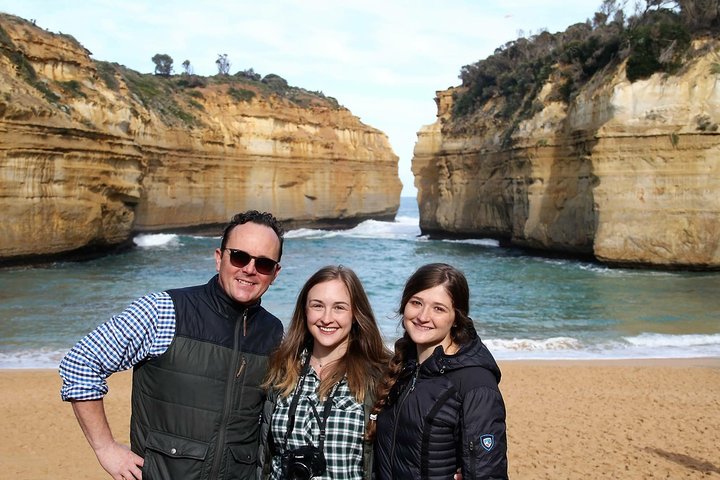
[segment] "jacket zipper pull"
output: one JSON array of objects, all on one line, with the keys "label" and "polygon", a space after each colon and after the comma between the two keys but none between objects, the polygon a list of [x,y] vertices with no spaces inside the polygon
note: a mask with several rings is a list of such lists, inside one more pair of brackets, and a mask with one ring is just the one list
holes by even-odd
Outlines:
[{"label": "jacket zipper pull", "polygon": [[240,366],[236,375],[236,378],[239,378],[243,371],[246,365],[246,359],[244,355],[243,355]]},{"label": "jacket zipper pull", "polygon": [[419,373],[419,368],[420,367],[416,368],[412,381],[409,392],[411,392],[414,390]]},{"label": "jacket zipper pull", "polygon": [[247,307],[243,313],[243,337],[246,337],[247,335],[247,323],[246,325],[247,317]]}]

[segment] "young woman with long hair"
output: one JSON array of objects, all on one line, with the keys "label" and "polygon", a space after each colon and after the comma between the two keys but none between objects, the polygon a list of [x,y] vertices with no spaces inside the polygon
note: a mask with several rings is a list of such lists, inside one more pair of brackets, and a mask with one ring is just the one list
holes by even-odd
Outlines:
[{"label": "young woman with long hair", "polygon": [[270,390],[264,416],[266,423],[262,428],[268,452],[261,451],[261,455],[270,459],[265,469],[271,478],[359,479],[370,478],[372,445],[364,440],[366,423],[375,398],[376,388],[390,355],[382,340],[373,312],[361,282],[351,269],[341,266],[328,266],[319,270],[308,279],[298,296],[293,316],[286,335],[276,352],[271,356],[269,372],[265,384]]},{"label": "young woman with long hair", "polygon": [[395,344],[395,353],[383,378],[371,416],[375,420],[368,426],[367,437],[375,441],[374,470],[377,480],[406,479],[449,479],[456,475],[466,480],[507,478],[505,407],[499,387],[500,371],[493,357],[479,338],[469,315],[469,286],[462,272],[447,264],[438,263],[422,266],[407,280],[402,296],[398,313],[402,316],[403,335]]}]

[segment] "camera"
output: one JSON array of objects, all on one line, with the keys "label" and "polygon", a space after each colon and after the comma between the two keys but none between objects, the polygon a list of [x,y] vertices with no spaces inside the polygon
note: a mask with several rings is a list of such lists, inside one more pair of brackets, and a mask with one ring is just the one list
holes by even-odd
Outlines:
[{"label": "camera", "polygon": [[283,478],[294,480],[308,480],[314,477],[323,475],[326,471],[326,461],[323,452],[316,447],[307,445],[283,453],[281,459],[282,464]]}]

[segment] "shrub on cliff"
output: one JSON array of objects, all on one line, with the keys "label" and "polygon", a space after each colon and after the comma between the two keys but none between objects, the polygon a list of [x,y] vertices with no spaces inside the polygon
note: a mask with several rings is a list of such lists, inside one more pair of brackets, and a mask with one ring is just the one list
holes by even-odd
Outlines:
[{"label": "shrub on cliff", "polygon": [[180,78],[176,80],[176,86],[183,88],[199,88],[207,86],[207,80],[203,77],[197,75],[191,74],[187,74],[189,75],[184,75]]},{"label": "shrub on cliff", "polygon": [[252,68],[241,71],[239,71],[233,75],[237,77],[247,79],[253,81],[259,81],[261,80],[261,76],[260,74],[255,72],[253,68]]},{"label": "shrub on cliff", "polygon": [[262,78],[261,82],[265,84],[272,90],[276,92],[283,92],[288,89],[288,83],[285,79],[278,75],[271,73]]},{"label": "shrub on cliff", "polygon": [[65,93],[72,96],[77,97],[87,98],[87,95],[83,92],[81,84],[76,80],[72,80],[64,82],[58,82]]},{"label": "shrub on cliff", "polygon": [[119,91],[120,84],[117,79],[117,70],[118,64],[102,61],[95,61],[96,69],[100,78],[101,78],[107,87],[114,91]]},{"label": "shrub on cliff", "polygon": [[628,38],[630,49],[626,72],[628,80],[633,81],[646,78],[657,72],[663,72],[674,73],[682,64],[682,57],[690,45],[691,39],[690,33],[681,22],[681,18],[678,13],[668,10],[649,11],[645,18],[629,31]]},{"label": "shrub on cliff", "polygon": [[[143,74],[123,67],[118,70],[122,78],[136,100],[146,107],[155,111],[165,120],[172,124],[179,120],[190,127],[199,123],[194,116],[183,109],[177,102],[182,98],[176,94],[183,88],[172,78],[147,74]],[[197,109],[197,105],[189,105]]]},{"label": "shrub on cliff", "polygon": [[240,102],[249,102],[257,95],[254,91],[246,89],[240,88],[229,87],[227,93],[236,100]]}]

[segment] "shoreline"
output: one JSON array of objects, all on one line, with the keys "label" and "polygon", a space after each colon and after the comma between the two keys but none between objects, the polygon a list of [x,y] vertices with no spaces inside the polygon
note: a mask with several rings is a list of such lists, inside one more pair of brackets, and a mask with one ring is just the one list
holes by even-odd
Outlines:
[{"label": "shoreline", "polygon": [[662,357],[604,358],[548,359],[506,359],[498,360],[498,364],[525,364],[532,365],[536,364],[547,365],[569,365],[576,364],[584,366],[622,366],[665,367],[676,366],[687,367],[694,366],[701,367],[720,368],[720,356],[708,356],[704,357]]},{"label": "shoreline", "polygon": [[[509,475],[513,480],[602,478],[647,479],[661,478],[720,479],[720,377],[720,360],[720,356],[691,358],[578,360],[499,360],[502,377],[500,384],[507,410]],[[51,479],[60,475],[83,479],[110,479],[99,466],[75,419],[70,406],[59,398],[60,379],[55,369],[0,369],[0,397],[4,405],[0,450],[5,476],[19,480]],[[112,430],[119,441],[127,443],[129,436],[131,372],[126,370],[108,378],[110,392],[104,402]]]},{"label": "shoreline", "polygon": [[[657,366],[701,366],[715,368],[720,368],[720,355],[716,356],[680,357],[638,357],[616,358],[576,358],[568,359],[556,358],[548,359],[538,358],[528,359],[524,358],[518,359],[496,359],[498,364],[529,365],[571,365],[576,364],[580,366]],[[0,367],[0,374],[5,371],[38,372],[57,371],[57,367]]]},{"label": "shoreline", "polygon": [[[603,358],[599,357],[577,358],[501,358],[494,357],[499,364],[558,365],[568,365],[572,364],[585,365],[598,365],[651,366],[703,366],[720,368],[720,355],[714,356],[668,357],[627,357],[619,358],[613,357]],[[60,360],[53,366],[0,366],[0,373],[5,372],[57,371]],[[388,347],[392,349],[391,343]]]}]

